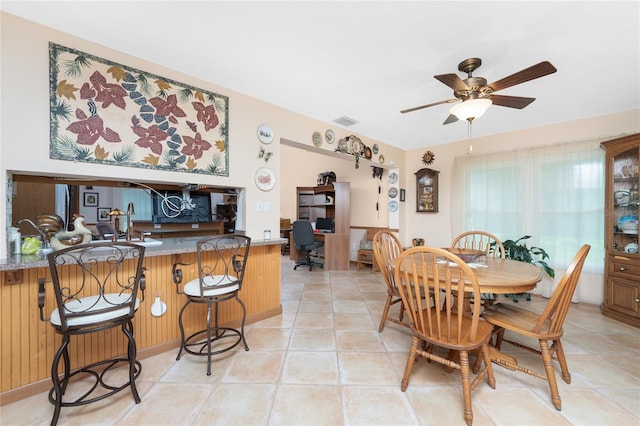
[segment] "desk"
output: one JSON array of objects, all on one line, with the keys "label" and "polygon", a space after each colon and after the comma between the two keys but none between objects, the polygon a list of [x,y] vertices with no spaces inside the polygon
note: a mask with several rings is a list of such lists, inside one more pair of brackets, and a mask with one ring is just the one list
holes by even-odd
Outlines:
[{"label": "desk", "polygon": [[[349,270],[349,257],[348,246],[349,234],[327,233],[314,233],[314,240],[324,242],[324,270]],[[290,260],[297,261],[303,259],[303,254],[300,250],[296,249],[293,238],[293,233],[290,234]]]}]

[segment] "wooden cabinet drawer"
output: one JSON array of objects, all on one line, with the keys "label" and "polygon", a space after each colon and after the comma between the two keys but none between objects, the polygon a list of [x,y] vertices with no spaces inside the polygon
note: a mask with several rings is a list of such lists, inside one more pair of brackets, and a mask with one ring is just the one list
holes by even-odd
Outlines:
[{"label": "wooden cabinet drawer", "polygon": [[640,262],[634,258],[623,256],[611,256],[608,264],[609,270],[609,274],[630,279],[637,282],[640,282]]}]

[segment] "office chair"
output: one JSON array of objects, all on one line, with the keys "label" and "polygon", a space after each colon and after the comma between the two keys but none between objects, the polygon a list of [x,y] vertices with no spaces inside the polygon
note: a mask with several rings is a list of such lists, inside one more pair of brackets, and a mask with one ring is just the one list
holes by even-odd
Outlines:
[{"label": "office chair", "polygon": [[315,241],[314,232],[310,222],[301,220],[294,222],[292,226],[294,244],[296,249],[305,251],[305,260],[297,262],[294,267],[294,270],[297,270],[298,266],[308,266],[311,272],[314,265],[322,268],[324,264],[312,260],[310,252],[324,246],[324,243],[320,241]]}]

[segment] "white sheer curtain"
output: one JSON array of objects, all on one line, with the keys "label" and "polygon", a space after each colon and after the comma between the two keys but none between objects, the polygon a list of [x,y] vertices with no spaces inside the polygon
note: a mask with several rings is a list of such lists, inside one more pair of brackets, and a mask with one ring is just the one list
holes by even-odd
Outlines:
[{"label": "white sheer curtain", "polygon": [[549,264],[555,271],[555,280],[545,277],[534,292],[549,297],[568,265],[582,245],[588,243],[591,247],[574,300],[597,304],[602,302],[604,254],[604,152],[599,146],[599,141],[577,142],[479,156],[473,155],[455,158],[452,190],[457,196],[452,197],[452,230],[454,236],[464,231],[477,229],[491,232],[503,240],[515,240],[525,235],[532,236],[526,242],[528,247],[535,246],[543,248],[550,255]]}]

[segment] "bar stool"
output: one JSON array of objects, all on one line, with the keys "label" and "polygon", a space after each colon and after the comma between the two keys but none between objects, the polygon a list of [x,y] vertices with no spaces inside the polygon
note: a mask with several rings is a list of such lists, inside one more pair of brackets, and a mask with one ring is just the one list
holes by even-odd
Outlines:
[{"label": "bar stool", "polygon": [[[196,243],[198,276],[188,282],[180,289],[183,279],[183,272],[181,266],[191,265],[177,262],[173,266],[173,278],[178,294],[186,295],[186,302],[179,314],[178,320],[181,336],[180,348],[176,360],[180,360],[183,351],[193,355],[207,357],[207,375],[211,375],[211,356],[233,349],[242,342],[246,351],[250,350],[243,335],[246,316],[245,305],[239,297],[243,282],[245,268],[248,258],[251,238],[242,235],[226,234],[201,239]],[[186,337],[183,316],[190,303],[203,304],[207,305],[206,327]],[[235,298],[242,310],[240,330],[219,324],[219,303]]]},{"label": "bar stool", "polygon": [[[53,386],[49,393],[49,400],[55,407],[51,425],[57,424],[62,407],[80,406],[100,401],[129,387],[137,405],[141,401],[135,382],[141,371],[141,363],[135,359],[137,352],[132,320],[144,298],[145,280],[143,264],[145,248],[131,243],[120,243],[107,242],[72,246],[47,254],[57,308],[45,319],[44,311],[46,298],[44,278],[39,279],[38,303],[41,320],[49,322],[56,332],[62,336],[62,341],[53,358],[51,372]],[[113,349],[109,347],[94,349],[85,355],[85,359],[101,359],[87,366],[76,366],[69,353],[70,336],[81,336],[108,330],[119,326],[127,341]],[[95,380],[86,392],[68,392],[80,397],[64,398],[72,379],[76,375],[91,377]],[[118,380],[109,373],[112,369],[126,364],[129,372],[125,383],[111,383]],[[121,355],[104,359],[99,352],[103,349],[122,350]],[[138,291],[142,290],[142,301],[138,297]],[[59,375],[62,360],[62,376]]]}]

